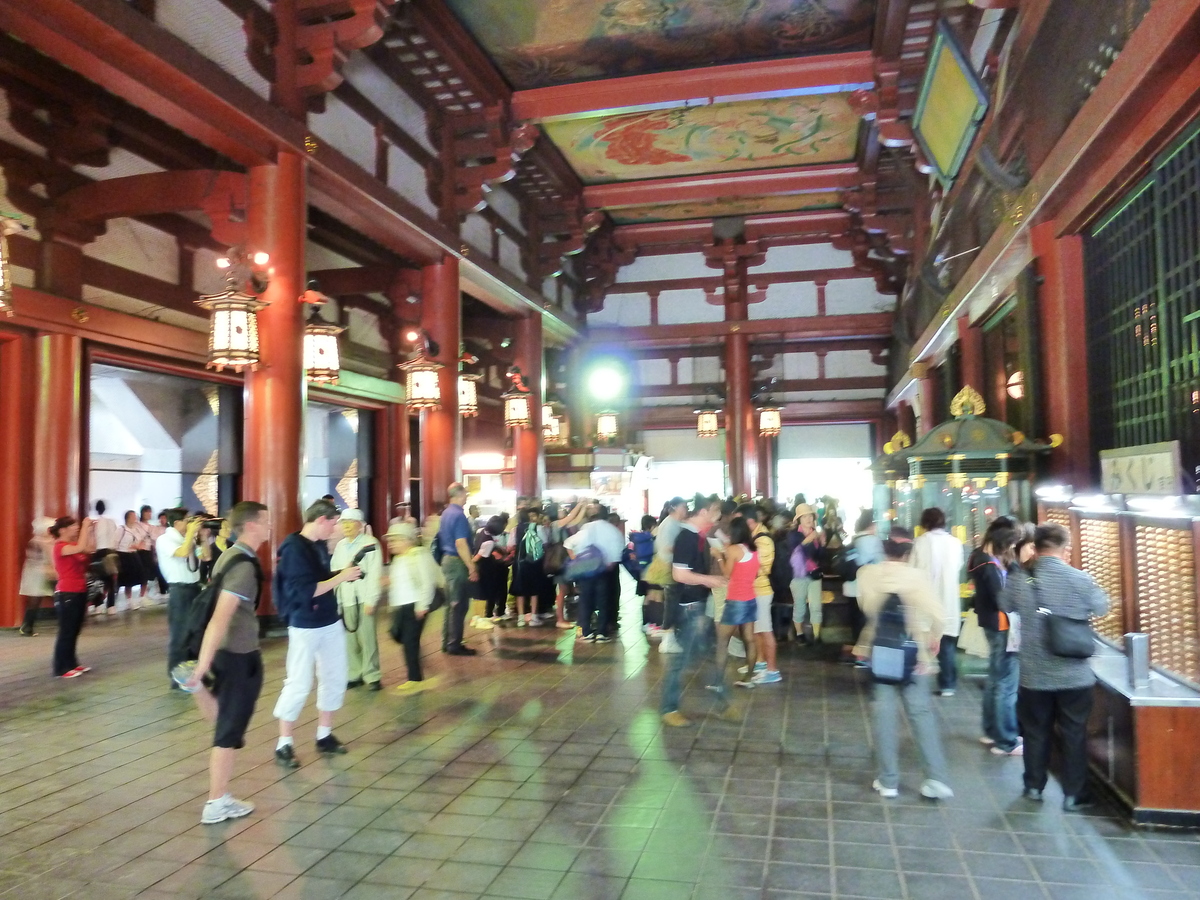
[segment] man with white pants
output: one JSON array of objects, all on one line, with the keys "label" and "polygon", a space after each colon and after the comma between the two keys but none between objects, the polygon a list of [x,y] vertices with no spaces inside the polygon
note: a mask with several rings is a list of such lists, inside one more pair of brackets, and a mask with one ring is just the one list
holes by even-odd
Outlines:
[{"label": "man with white pants", "polygon": [[336,574],[331,573],[326,543],[338,527],[340,512],[332,502],[324,499],[316,501],[306,511],[303,529],[286,537],[278,551],[272,592],[279,617],[288,623],[289,641],[284,684],[273,713],[279,721],[279,739],[275,753],[276,761],[287,768],[297,768],[300,764],[293,750],[293,728],[310,694],[315,671],[317,678],[318,725],[315,748],[322,754],[346,754],[346,748],[332,733],[333,714],[343,705],[348,675],[346,633],[339,615],[336,590],[339,585],[359,579],[361,569],[351,565]]}]

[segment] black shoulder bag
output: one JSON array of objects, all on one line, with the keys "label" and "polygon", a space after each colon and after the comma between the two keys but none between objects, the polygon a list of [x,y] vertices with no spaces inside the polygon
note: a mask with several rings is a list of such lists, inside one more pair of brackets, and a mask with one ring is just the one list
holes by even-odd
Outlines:
[{"label": "black shoulder bag", "polygon": [[[1048,648],[1051,654],[1059,657],[1075,659],[1088,659],[1095,653],[1095,638],[1089,618],[1076,618],[1054,613],[1050,609],[1039,604],[1038,613],[1042,617]],[[1037,580],[1033,580],[1035,595],[1038,595]]]}]

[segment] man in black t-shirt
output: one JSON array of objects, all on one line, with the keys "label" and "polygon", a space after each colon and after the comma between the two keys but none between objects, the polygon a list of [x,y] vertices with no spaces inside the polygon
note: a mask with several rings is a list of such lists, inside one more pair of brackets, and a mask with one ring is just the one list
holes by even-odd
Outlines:
[{"label": "man in black t-shirt", "polygon": [[664,724],[679,727],[691,724],[679,711],[682,688],[682,673],[701,649],[705,621],[705,608],[711,589],[725,583],[724,576],[709,574],[714,569],[713,554],[704,535],[712,523],[711,510],[701,498],[691,507],[674,544],[673,567],[675,609],[672,620],[681,652],[671,654],[664,680],[660,710]]}]

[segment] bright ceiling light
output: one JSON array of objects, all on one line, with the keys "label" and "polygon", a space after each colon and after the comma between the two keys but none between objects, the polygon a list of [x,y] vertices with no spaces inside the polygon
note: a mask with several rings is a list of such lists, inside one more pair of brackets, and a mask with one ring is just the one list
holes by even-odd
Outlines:
[{"label": "bright ceiling light", "polygon": [[625,374],[614,366],[608,365],[595,367],[589,374],[587,382],[589,391],[593,398],[603,401],[613,400],[622,395],[625,389]]}]

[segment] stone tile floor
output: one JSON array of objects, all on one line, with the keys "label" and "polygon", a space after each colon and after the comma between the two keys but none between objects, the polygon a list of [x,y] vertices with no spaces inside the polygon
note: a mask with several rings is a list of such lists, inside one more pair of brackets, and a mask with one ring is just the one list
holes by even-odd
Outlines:
[{"label": "stone tile floor", "polygon": [[[704,716],[709,697],[693,683],[683,701],[697,726],[664,732],[656,714],[663,660],[632,627],[610,646],[578,645],[555,629],[506,629],[470,638],[482,653],[471,660],[436,653],[436,621],[427,632],[428,663],[439,687],[414,698],[352,690],[335,730],[352,752],[322,760],[311,750],[316,717],[311,704],[297,734],[303,767],[287,773],[271,761],[276,726],[269,713],[282,681],[284,641],[266,644],[267,681],[246,749],[239,754],[233,789],[258,807],[248,819],[202,827],[209,731],[187,696],[165,690],[165,619],[160,608],[89,624],[80,641],[80,657],[96,671],[66,683],[49,677],[52,623],[35,640],[0,633],[0,893],[22,900],[73,897],[89,900],[207,898],[450,900],[485,897],[537,900],[740,900],[744,898],[903,898],[909,900],[1200,898],[1200,835],[1181,832],[1133,830],[1111,809],[1065,816],[1053,786],[1043,806],[1019,799],[1021,762],[989,756],[977,743],[978,685],[968,685],[954,698],[937,702],[957,796],[943,805],[921,800],[911,744],[905,746],[903,793],[885,802],[871,791],[869,688],[860,674],[804,648],[780,648],[784,683],[743,694],[737,723]],[[400,653],[384,645],[385,685],[400,679]]]}]

